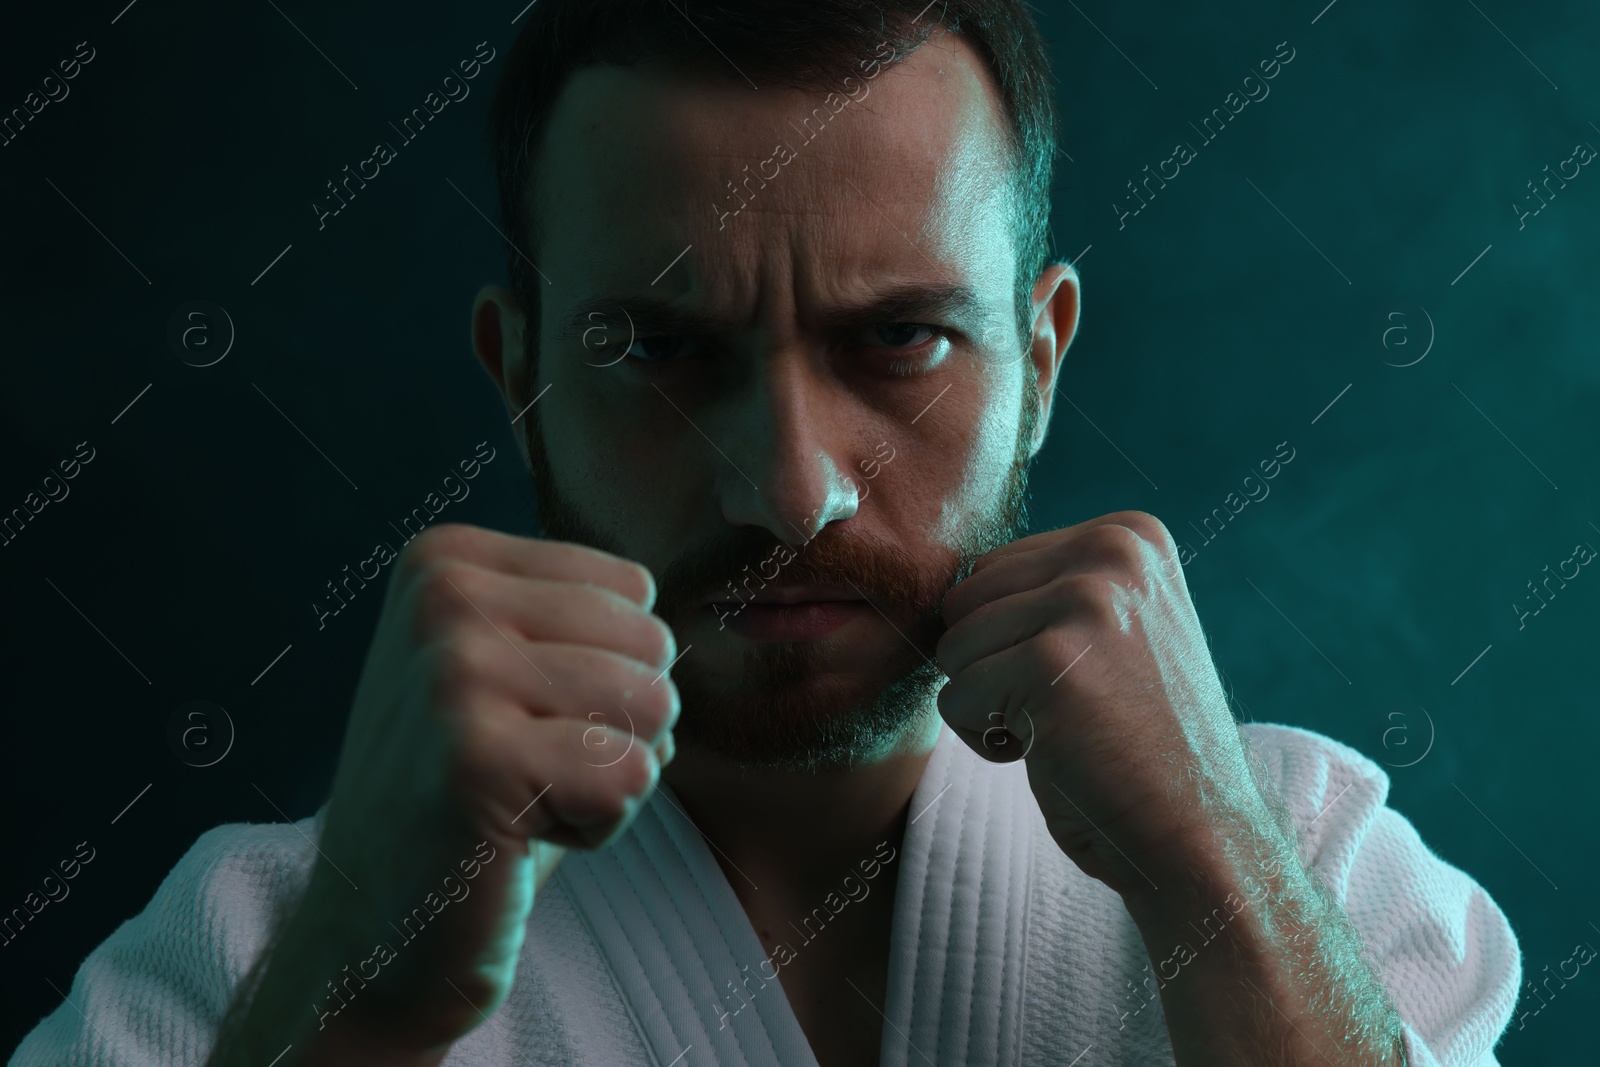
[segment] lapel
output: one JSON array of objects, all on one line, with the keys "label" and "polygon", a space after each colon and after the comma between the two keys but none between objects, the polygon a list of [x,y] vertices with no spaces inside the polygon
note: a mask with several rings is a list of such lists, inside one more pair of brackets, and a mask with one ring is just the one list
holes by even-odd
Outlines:
[{"label": "lapel", "polygon": [[[1016,1064],[1020,1054],[1032,819],[1038,817],[1022,764],[995,766],[979,758],[945,726],[913,797],[897,878],[881,1061],[883,1067]],[[568,854],[556,874],[604,960],[655,1066],[818,1067],[812,1051],[740,902],[707,844],[663,782],[623,836],[607,850]]]},{"label": "lapel", "polygon": [[897,886],[881,1067],[909,1067],[1018,1064],[1021,1045],[1033,821],[1040,817],[1021,763],[995,765],[981,759],[945,726],[912,801]]},{"label": "lapel", "polygon": [[719,1067],[817,1067],[816,1060],[785,995],[764,961],[768,955],[702,836],[682,810],[670,788],[662,781],[626,833],[609,848],[596,852],[567,854],[554,877],[560,880],[594,940],[657,1067],[715,1064]]}]

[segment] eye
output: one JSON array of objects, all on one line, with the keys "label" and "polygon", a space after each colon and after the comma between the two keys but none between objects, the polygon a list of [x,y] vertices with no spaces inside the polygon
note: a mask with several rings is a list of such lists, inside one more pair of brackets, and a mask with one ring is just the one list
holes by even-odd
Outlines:
[{"label": "eye", "polygon": [[664,335],[652,337],[635,337],[629,345],[619,345],[615,350],[619,359],[625,357],[643,363],[662,363],[669,362],[693,349],[687,338],[681,335]]},{"label": "eye", "polygon": [[933,338],[937,332],[933,327],[918,323],[896,323],[879,324],[863,329],[857,339],[869,347],[878,347],[898,349],[917,346]]},{"label": "eye", "polygon": [[865,327],[856,334],[854,341],[858,346],[889,354],[884,367],[894,377],[914,377],[928,374],[943,362],[951,347],[949,332],[940,327],[928,324],[905,322],[888,322]]}]

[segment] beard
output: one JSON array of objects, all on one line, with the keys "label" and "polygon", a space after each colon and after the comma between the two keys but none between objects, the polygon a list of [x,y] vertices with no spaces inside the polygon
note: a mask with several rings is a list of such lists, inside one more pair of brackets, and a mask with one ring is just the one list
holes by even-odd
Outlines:
[{"label": "beard", "polygon": [[[678,635],[695,614],[707,612],[706,600],[752,575],[760,582],[759,566],[787,545],[795,554],[773,580],[784,585],[854,585],[905,639],[875,678],[844,676],[831,670],[821,642],[746,642],[738,682],[731,689],[684,655],[671,670],[683,707],[673,738],[750,768],[810,771],[844,769],[876,759],[894,748],[935,709],[934,701],[946,678],[933,659],[936,645],[946,628],[940,609],[946,594],[986,552],[1016,540],[1027,525],[1028,450],[1039,415],[1030,386],[1015,450],[1002,491],[986,511],[968,517],[958,532],[957,544],[934,560],[918,561],[902,547],[849,530],[847,523],[830,523],[798,545],[755,526],[730,527],[679,555],[658,575],[655,611]],[[629,559],[621,545],[580,515],[555,482],[535,404],[528,414],[529,458],[545,537],[587,545]]]}]

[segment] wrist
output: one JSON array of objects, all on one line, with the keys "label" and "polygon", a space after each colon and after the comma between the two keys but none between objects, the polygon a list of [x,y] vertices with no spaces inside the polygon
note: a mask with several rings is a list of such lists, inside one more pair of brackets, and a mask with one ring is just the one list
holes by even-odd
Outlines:
[{"label": "wrist", "polygon": [[1146,877],[1120,891],[1131,915],[1154,922],[1225,902],[1231,895],[1249,904],[1259,904],[1281,894],[1307,877],[1293,832],[1282,825],[1258,793],[1227,803],[1216,801],[1195,805],[1196,817],[1139,860]]},{"label": "wrist", "polygon": [[275,933],[237,989],[206,1067],[419,1067],[437,1067],[453,1044],[436,1030],[424,1035],[405,1025],[408,1020],[384,1017],[382,995],[375,989],[345,1006],[336,989],[342,965],[359,957],[350,946],[360,937],[344,912],[350,890],[331,886],[314,876],[291,913]]},{"label": "wrist", "polygon": [[429,1045],[354,1010],[319,1012],[319,1005],[328,995],[325,976],[333,973],[318,956],[298,955],[279,945],[251,990],[232,1005],[206,1067],[439,1067],[453,1042]]},{"label": "wrist", "polygon": [[1346,1057],[1339,1062],[1388,1065],[1405,1062],[1399,1017],[1375,973],[1364,961],[1361,940],[1333,893],[1302,858],[1294,824],[1266,792],[1234,792],[1239,801],[1192,807],[1207,814],[1204,822],[1173,838],[1146,867],[1151,880],[1121,893],[1151,961],[1145,987],[1159,996],[1180,1064],[1322,1064],[1335,1048]]}]

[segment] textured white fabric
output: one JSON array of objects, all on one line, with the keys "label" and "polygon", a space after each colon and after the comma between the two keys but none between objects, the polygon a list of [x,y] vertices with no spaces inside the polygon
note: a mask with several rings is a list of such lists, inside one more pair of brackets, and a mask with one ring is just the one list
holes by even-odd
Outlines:
[{"label": "textured white fabric", "polygon": [[[1075,868],[1049,837],[1020,765],[991,765],[945,730],[914,795],[905,841],[877,876],[879,889],[895,878],[896,901],[881,1061],[887,1067],[982,1064],[1152,1065],[1174,1062],[1158,999],[1139,991],[1152,974],[1143,942],[1119,897]],[[534,906],[514,988],[498,1012],[452,1047],[445,1067],[630,1064],[815,1067],[816,1062],[780,986],[782,960],[769,959],[709,848],[664,785],[617,844],[601,853],[570,853]],[[1492,1045],[1509,1021],[1522,977],[1517,943],[1504,914],[1475,881],[1430,853],[1405,818],[1386,806],[1388,776],[1360,753],[1318,734],[1283,726],[1246,723],[1240,733],[1261,758],[1301,831],[1303,853],[1344,903],[1404,1021],[1412,1067],[1495,1067]],[[314,816],[295,825],[229,824],[206,832],[174,867],[144,911],[118,928],[78,969],[68,999],[29,1033],[10,1062],[15,1067],[168,1067],[202,1064],[234,987],[308,878],[319,824]],[[827,901],[789,944],[797,955],[850,902],[841,896]]]}]

